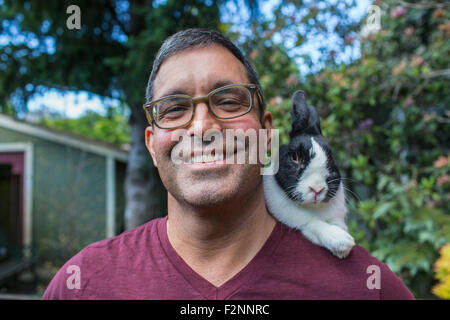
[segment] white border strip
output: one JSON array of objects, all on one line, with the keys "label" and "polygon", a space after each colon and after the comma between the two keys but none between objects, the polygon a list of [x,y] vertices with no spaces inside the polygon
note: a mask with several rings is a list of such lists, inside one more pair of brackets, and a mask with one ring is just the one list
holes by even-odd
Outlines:
[{"label": "white border strip", "polygon": [[120,151],[97,144],[94,142],[90,143],[67,136],[46,130],[42,128],[36,127],[29,124],[14,120],[9,117],[4,115],[0,115],[0,127],[4,127],[8,129],[39,137],[51,141],[74,147],[107,157],[113,157],[126,163],[128,159],[128,153],[125,151]]},{"label": "white border strip", "polygon": [[32,203],[33,197],[33,144],[28,142],[20,142],[16,143],[0,143],[0,152],[24,152],[24,195],[23,226],[23,234],[24,254],[27,258],[31,256],[32,233],[33,219],[32,209],[33,201]]},{"label": "white border strip", "polygon": [[116,202],[115,195],[115,160],[112,156],[106,158],[106,238],[113,237],[115,234],[115,200]]}]

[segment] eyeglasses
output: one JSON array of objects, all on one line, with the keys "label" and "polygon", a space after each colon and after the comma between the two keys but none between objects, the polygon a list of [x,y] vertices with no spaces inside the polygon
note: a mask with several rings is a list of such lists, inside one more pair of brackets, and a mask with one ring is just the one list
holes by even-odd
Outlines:
[{"label": "eyeglasses", "polygon": [[254,104],[253,97],[257,93],[261,103],[263,100],[258,86],[254,84],[231,84],[215,89],[205,96],[194,98],[188,95],[179,94],[166,96],[150,102],[143,105],[149,125],[153,123],[158,127],[162,129],[172,129],[182,127],[188,124],[193,120],[195,112],[195,107],[198,102],[205,101],[209,110],[217,119],[230,119],[242,116],[250,112]]}]

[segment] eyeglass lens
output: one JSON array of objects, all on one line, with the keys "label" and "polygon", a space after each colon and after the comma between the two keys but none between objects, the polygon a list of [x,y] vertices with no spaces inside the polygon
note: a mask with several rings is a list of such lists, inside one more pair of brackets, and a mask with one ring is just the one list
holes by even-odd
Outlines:
[{"label": "eyeglass lens", "polygon": [[[245,114],[251,107],[252,101],[251,94],[248,88],[244,87],[230,87],[218,91],[209,97],[209,103],[211,110],[216,117],[224,119],[229,118],[233,118]],[[191,120],[194,108],[192,99],[181,97],[171,97],[173,98],[164,99],[153,106],[153,117],[159,126],[166,128],[176,127],[185,124]]]}]

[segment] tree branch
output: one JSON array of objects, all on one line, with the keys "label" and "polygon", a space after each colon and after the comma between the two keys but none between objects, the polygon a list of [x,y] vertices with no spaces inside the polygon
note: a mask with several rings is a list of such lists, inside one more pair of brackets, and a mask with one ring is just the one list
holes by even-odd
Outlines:
[{"label": "tree branch", "polygon": [[433,71],[428,74],[424,75],[422,75],[422,78],[432,78],[441,76],[446,77],[450,77],[450,69],[444,69],[440,70],[437,70]]}]

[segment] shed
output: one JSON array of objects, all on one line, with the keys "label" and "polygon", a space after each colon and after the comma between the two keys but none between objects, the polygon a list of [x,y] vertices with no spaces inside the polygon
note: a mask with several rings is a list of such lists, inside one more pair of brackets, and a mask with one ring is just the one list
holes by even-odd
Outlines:
[{"label": "shed", "polygon": [[64,262],[89,243],[113,236],[123,231],[125,203],[124,185],[128,155],[128,151],[123,147],[75,135],[0,114],[0,262],[13,258],[18,259],[29,257],[36,257],[41,261]]}]

